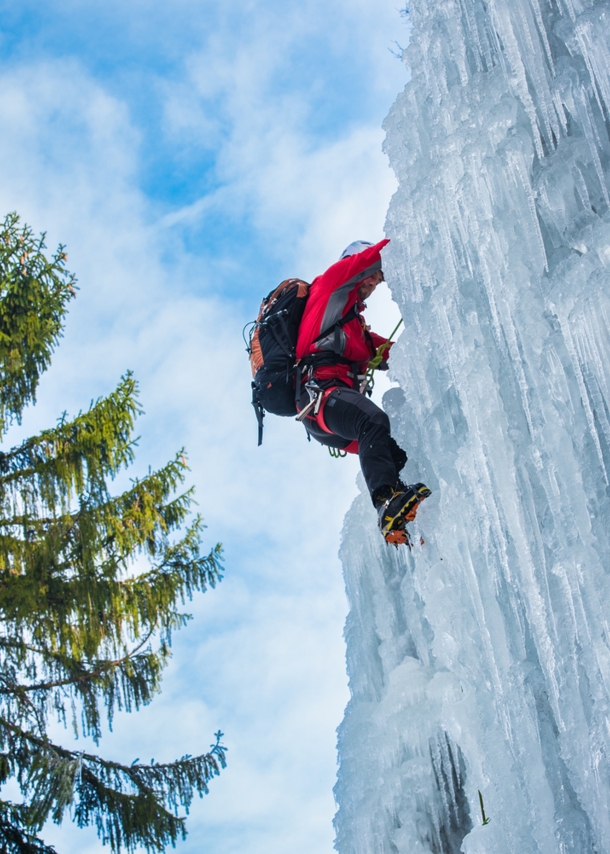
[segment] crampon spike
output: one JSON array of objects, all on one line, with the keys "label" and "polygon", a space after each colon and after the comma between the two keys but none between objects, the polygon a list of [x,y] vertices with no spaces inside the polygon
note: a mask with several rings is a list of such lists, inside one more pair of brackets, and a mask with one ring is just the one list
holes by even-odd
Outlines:
[{"label": "crampon spike", "polygon": [[411,545],[410,536],[405,528],[401,529],[395,529],[388,532],[384,535],[386,543],[397,547],[400,545],[407,545],[410,549]]}]

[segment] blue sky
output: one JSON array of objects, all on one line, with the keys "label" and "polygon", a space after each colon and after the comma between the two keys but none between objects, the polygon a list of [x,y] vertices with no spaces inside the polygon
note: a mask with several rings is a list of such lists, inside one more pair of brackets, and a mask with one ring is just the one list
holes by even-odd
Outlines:
[{"label": "blue sky", "polygon": [[[0,157],[3,163],[0,211],[17,210],[36,231],[47,230],[49,247],[65,242],[80,288],[52,367],[41,383],[38,403],[6,439],[8,444],[53,422],[62,411],[75,412],[112,389],[125,369],[133,369],[141,385],[140,447],[132,475],[161,464],[185,445],[210,542],[224,542],[227,574],[219,588],[192,603],[193,621],[176,639],[162,694],[138,715],[119,716],[100,750],[116,758],[166,760],[207,749],[216,728],[225,731],[230,765],[192,811],[182,852],[292,854],[331,851],[336,728],[348,697],[342,636],[346,608],[337,553],[343,517],[357,491],[355,459],[334,461],[290,420],[268,418],[264,446],[258,449],[241,328],[256,312],[261,297],[286,276],[312,277],[326,268],[352,239],[381,239],[386,208],[396,183],[382,152],[381,122],[407,78],[406,68],[390,53],[407,40],[405,23],[394,0],[307,0],[293,5],[265,0],[255,3],[48,0],[44,3],[0,1]],[[93,831],[77,831],[67,824],[46,834],[63,854],[103,851]],[[386,294],[378,295],[368,314],[379,333],[391,331],[398,313]]]}]

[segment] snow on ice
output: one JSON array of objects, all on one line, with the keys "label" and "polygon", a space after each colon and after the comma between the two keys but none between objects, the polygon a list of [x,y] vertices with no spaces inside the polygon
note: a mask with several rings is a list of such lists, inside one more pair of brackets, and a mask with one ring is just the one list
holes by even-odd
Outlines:
[{"label": "snow on ice", "polygon": [[[581,0],[414,0],[408,5],[413,37],[405,57],[413,77],[386,120],[386,149],[400,184],[388,213],[384,267],[406,325],[390,361],[398,385],[383,397],[397,437],[408,452],[407,480],[427,483],[434,492],[419,512],[413,553],[384,545],[367,495],[360,496],[346,518],[342,555],[350,604],[346,633],[352,698],[340,729],[336,829],[338,854],[581,854],[610,852],[610,16],[610,3]],[[489,822],[483,826],[479,790]]]}]

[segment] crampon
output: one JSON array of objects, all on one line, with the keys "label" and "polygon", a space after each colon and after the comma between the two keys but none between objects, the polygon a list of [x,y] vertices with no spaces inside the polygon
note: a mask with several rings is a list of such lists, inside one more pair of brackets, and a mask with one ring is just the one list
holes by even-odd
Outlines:
[{"label": "crampon", "polygon": [[431,494],[430,489],[421,483],[406,487],[403,491],[397,491],[379,510],[379,526],[386,543],[396,546],[403,545],[412,548],[412,543],[406,525],[415,519],[419,505],[426,498]]},{"label": "crampon", "polygon": [[400,545],[405,545],[410,549],[412,548],[412,544],[409,533],[406,528],[400,529],[395,529],[388,532],[383,536],[387,544],[391,544],[397,547]]}]

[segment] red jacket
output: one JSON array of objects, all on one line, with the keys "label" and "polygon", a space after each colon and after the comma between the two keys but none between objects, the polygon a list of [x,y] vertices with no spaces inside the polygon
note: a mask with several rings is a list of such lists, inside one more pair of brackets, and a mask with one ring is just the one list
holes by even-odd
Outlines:
[{"label": "red jacket", "polygon": [[[361,313],[366,306],[358,298],[358,287],[360,282],[381,268],[380,250],[390,241],[385,239],[361,252],[338,261],[312,282],[297,341],[296,355],[299,360],[313,354],[334,354],[345,360],[339,363],[315,366],[315,376],[320,379],[338,378],[353,386],[350,363],[357,364],[359,374],[365,374],[370,359],[375,355],[376,348],[388,340],[368,331]],[[333,326],[355,306],[357,314],[342,327],[333,330]],[[328,328],[332,330],[329,334],[316,341]]]}]

